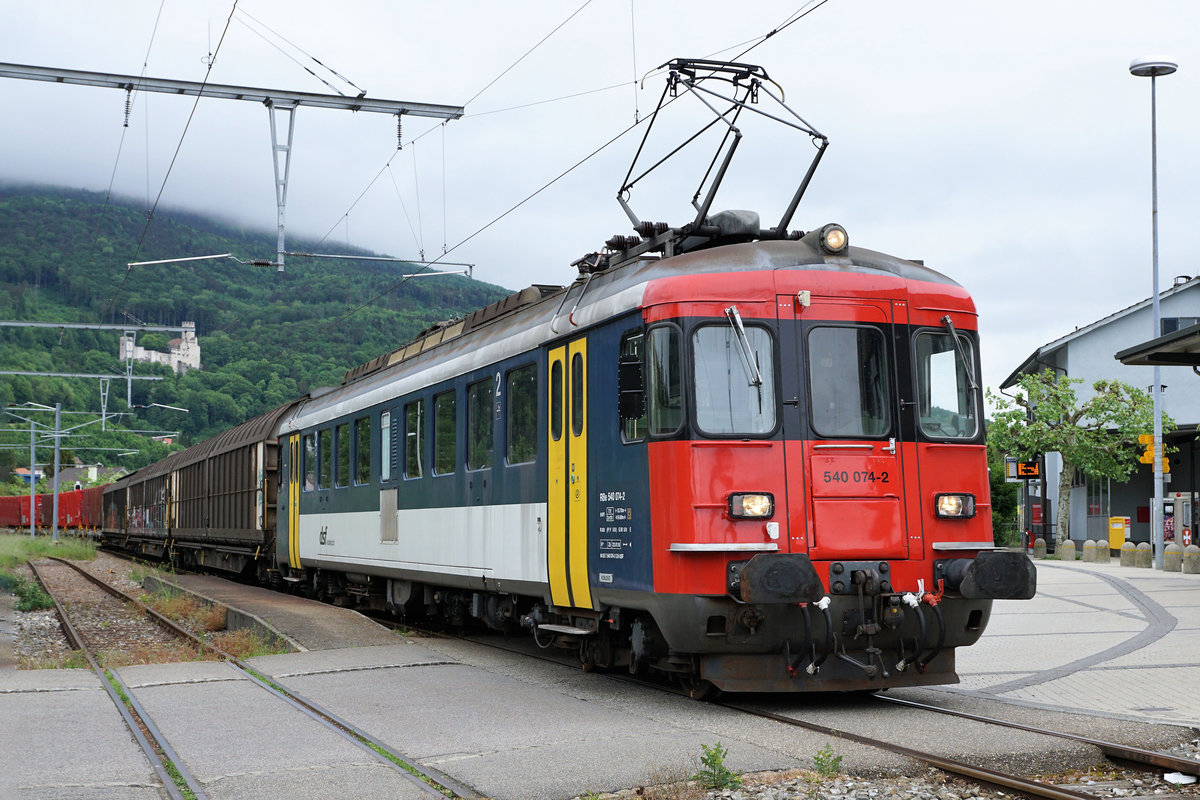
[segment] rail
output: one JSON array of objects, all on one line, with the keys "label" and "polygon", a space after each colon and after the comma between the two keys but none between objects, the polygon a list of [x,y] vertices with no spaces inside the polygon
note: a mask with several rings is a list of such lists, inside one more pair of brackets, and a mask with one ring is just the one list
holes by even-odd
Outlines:
[{"label": "rail", "polygon": [[[276,682],[269,682],[235,656],[193,634],[143,603],[71,562],[51,556],[50,560],[64,564],[119,600],[129,603],[175,634],[192,642],[202,650],[212,651],[254,683],[320,724],[338,734],[411,782],[429,798],[461,798],[465,800],[479,800],[471,790],[438,771],[416,764],[416,760],[400,753],[362,729]],[[74,645],[83,651],[130,724],[128,711],[109,685],[103,672],[73,629],[68,635]],[[162,736],[157,734],[148,722],[146,727],[166,752],[169,748]],[[65,627],[70,626],[65,611],[55,598],[55,604]],[[199,800],[206,800],[206,796],[189,779],[188,784]],[[51,597],[52,593],[31,562],[31,566]],[[179,759],[169,756],[176,766],[182,768]],[[169,775],[164,782],[164,786],[173,787]],[[144,723],[149,719],[144,713],[138,713]],[[138,728],[134,721],[131,726],[136,735]],[[156,754],[151,763],[161,763]],[[132,699],[132,694],[126,689],[126,695]]]}]

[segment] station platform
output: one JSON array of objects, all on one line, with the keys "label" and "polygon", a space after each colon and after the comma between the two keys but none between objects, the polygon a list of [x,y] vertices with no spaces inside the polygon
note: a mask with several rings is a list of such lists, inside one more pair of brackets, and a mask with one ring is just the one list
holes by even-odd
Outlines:
[{"label": "station platform", "polygon": [[1200,575],[1119,566],[1115,558],[1108,564],[1037,560],[1038,592],[1032,601],[996,601],[986,632],[976,646],[957,651],[960,684],[936,690],[964,693],[1052,710],[1099,714],[1136,721],[1200,727]]}]

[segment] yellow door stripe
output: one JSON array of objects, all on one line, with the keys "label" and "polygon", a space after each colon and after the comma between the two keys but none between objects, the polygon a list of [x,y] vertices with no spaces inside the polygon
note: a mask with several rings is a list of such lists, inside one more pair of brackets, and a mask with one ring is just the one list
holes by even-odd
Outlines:
[{"label": "yellow door stripe", "polygon": [[[569,441],[568,451],[571,477],[569,500],[569,542],[568,549],[571,579],[571,591],[574,607],[592,608],[588,567],[588,512],[587,413],[587,366],[586,339],[582,338],[569,344],[568,393],[567,409],[570,409]],[[575,419],[575,404],[573,400],[576,396],[580,399],[579,418]],[[577,382],[575,366],[577,358],[580,368]]]},{"label": "yellow door stripe", "polygon": [[[560,347],[550,352],[548,363],[547,389],[549,402],[547,407],[548,457],[547,564],[552,604],[560,606],[571,606],[571,600],[567,577],[567,492],[568,482],[567,467],[566,360],[566,347]],[[555,439],[556,428],[555,421],[556,415],[559,422],[557,427],[558,439]]]},{"label": "yellow door stripe", "polygon": [[289,560],[293,568],[300,568],[299,547],[299,503],[301,466],[300,462],[301,452],[301,437],[297,435],[290,438],[289,447],[291,456],[289,464],[288,498],[289,508],[288,520],[289,528],[288,532],[289,542]]}]

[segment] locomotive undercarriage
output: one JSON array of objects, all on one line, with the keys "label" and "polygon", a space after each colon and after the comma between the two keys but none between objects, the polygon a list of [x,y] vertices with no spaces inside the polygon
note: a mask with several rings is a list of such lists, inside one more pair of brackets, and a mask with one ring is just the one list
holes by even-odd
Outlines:
[{"label": "locomotive undercarriage", "polygon": [[[1033,594],[1033,566],[1023,554],[994,553],[972,559],[944,559],[934,563],[930,591],[893,592],[883,563],[838,562],[814,565],[804,556],[791,555],[731,564],[729,594],[710,596],[615,591],[603,599],[610,604],[601,611],[555,607],[530,594],[431,585],[418,581],[314,567],[295,574],[270,568],[251,551],[186,545],[170,540],[124,537],[112,545],[184,566],[242,573],[243,577],[277,587],[283,583],[308,596],[345,606],[389,611],[412,621],[434,621],[456,627],[478,624],[509,635],[528,633],[540,647],[573,650],[583,668],[668,676],[698,698],[717,690],[749,692],[862,691],[957,682],[954,648],[974,644],[987,626],[993,598],[1023,598]],[[831,594],[816,575],[816,568],[829,571]]]}]

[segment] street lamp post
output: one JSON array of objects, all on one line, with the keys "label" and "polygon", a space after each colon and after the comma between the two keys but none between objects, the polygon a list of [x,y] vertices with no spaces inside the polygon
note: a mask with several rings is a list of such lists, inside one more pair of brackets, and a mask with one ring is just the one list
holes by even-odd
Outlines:
[{"label": "street lamp post", "polygon": [[[1132,60],[1129,67],[1132,76],[1151,77],[1152,201],[1153,292],[1152,296],[1153,318],[1153,339],[1161,336],[1161,316],[1159,292],[1158,210],[1157,199],[1156,89],[1157,76],[1173,74],[1177,69],[1177,63],[1162,57],[1143,57]],[[1155,364],[1152,391],[1153,404],[1154,468],[1154,500],[1151,512],[1151,536],[1156,569],[1162,570],[1164,562],[1163,501],[1163,476],[1162,461],[1164,454],[1162,439],[1161,406],[1161,367]]]}]

